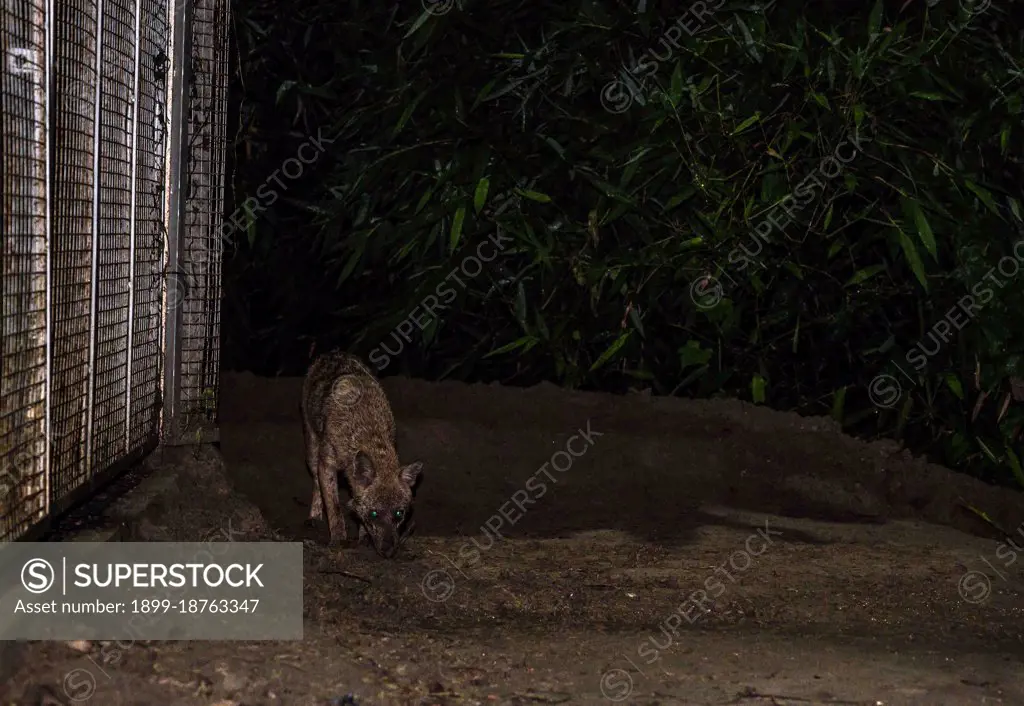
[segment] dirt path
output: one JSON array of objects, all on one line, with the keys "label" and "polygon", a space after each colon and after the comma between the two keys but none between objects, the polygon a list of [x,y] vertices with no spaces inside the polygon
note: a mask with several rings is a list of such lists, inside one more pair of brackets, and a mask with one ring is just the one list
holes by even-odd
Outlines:
[{"label": "dirt path", "polygon": [[348,704],[1024,704],[1024,556],[990,538],[971,535],[985,529],[959,503],[981,508],[1024,542],[1024,502],[1017,496],[896,454],[891,445],[868,445],[840,436],[826,420],[809,420],[728,402],[701,403],[565,393],[548,388],[521,390],[388,381],[400,423],[400,452],[427,465],[417,504],[417,533],[391,563],[355,546],[333,554],[312,540],[302,524],[310,491],[297,419],[298,381],[229,376],[225,384],[221,431],[224,462],[211,450],[178,467],[180,491],[164,499],[136,529],[139,539],[198,539],[219,536],[306,538],[306,639],[293,643],[163,643],[140,645],[33,645],[4,702],[31,704],[45,690],[63,704],[92,690],[90,704]]}]

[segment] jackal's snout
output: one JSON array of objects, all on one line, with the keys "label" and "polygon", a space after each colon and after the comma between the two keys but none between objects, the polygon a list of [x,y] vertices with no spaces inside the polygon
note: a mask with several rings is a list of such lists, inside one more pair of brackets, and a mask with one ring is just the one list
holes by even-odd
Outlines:
[{"label": "jackal's snout", "polygon": [[397,532],[390,532],[381,538],[378,545],[375,548],[380,555],[385,558],[392,558],[398,549],[399,544]]}]

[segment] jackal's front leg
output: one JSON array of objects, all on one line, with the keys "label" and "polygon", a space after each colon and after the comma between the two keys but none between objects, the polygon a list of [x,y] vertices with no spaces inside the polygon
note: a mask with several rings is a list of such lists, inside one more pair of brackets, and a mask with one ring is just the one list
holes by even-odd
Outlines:
[{"label": "jackal's front leg", "polygon": [[338,545],[348,538],[337,479],[337,467],[327,459],[321,457],[318,464],[317,475],[320,493],[322,500],[322,509],[327,521],[330,545]]}]

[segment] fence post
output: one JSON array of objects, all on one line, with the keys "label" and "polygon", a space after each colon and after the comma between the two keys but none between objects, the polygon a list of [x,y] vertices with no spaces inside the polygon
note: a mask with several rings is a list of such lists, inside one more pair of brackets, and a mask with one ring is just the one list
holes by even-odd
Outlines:
[{"label": "fence post", "polygon": [[164,331],[164,373],[162,439],[165,443],[177,441],[181,400],[181,335],[184,292],[174,291],[186,284],[185,279],[177,280],[181,275],[181,251],[184,235],[188,179],[188,130],[190,118],[190,97],[193,11],[192,0],[173,0],[173,30],[170,83],[170,111],[167,223],[167,256],[165,268]]},{"label": "fence post", "polygon": [[93,191],[91,243],[90,304],[90,319],[88,365],[88,383],[86,405],[85,440],[85,471],[88,478],[93,478],[93,457],[95,405],[98,317],[99,240],[101,203],[101,153],[102,147],[100,127],[102,123],[103,53],[104,0],[98,0],[95,59],[96,80],[94,112],[93,157]]},{"label": "fence post", "polygon": [[141,49],[142,37],[141,31],[143,7],[142,0],[135,0],[135,12],[133,74],[133,105],[131,123],[131,150],[130,187],[131,191],[130,204],[128,274],[128,304],[126,336],[125,413],[124,452],[127,456],[132,450],[132,442],[131,433],[133,390],[132,384],[135,359],[134,333],[135,323],[135,303],[137,298],[136,283],[136,257],[138,190],[138,171],[141,151],[139,147],[139,123],[141,112],[141,67],[142,53]]},{"label": "fence post", "polygon": [[53,478],[52,456],[53,414],[52,410],[54,317],[53,296],[54,224],[53,220],[54,172],[54,107],[56,95],[53,70],[55,13],[54,0],[47,0],[45,41],[46,47],[45,75],[46,111],[45,149],[46,153],[46,286],[45,304],[46,310],[45,381],[44,446],[43,466],[44,482],[44,514],[48,518],[51,510]]}]

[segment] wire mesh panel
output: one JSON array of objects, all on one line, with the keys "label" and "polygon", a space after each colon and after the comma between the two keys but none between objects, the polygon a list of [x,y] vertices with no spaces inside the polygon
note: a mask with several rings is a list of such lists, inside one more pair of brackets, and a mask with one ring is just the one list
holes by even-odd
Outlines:
[{"label": "wire mesh panel", "polygon": [[0,128],[2,135],[0,158],[0,187],[3,191],[2,248],[0,252],[0,293],[2,297],[0,359],[0,529],[3,537],[21,533],[47,513],[46,465],[47,271],[47,219],[46,26],[45,3],[41,0],[5,0],[0,35],[4,63],[0,88]]},{"label": "wire mesh panel", "polygon": [[152,441],[160,419],[160,390],[163,356],[161,346],[162,304],[162,262],[166,232],[164,213],[167,142],[167,90],[170,32],[167,4],[156,0],[141,0],[143,22],[140,33],[137,97],[135,188],[136,193],[133,272],[132,279],[133,314],[130,346],[131,358],[129,373],[128,446],[130,451],[143,447]]},{"label": "wire mesh panel", "polygon": [[101,0],[100,89],[99,123],[96,135],[98,189],[94,247],[98,259],[93,293],[95,310],[93,352],[94,389],[91,410],[91,463],[93,467],[105,467],[127,452],[125,432],[130,290],[131,240],[134,216],[131,209],[133,193],[131,137],[134,131],[135,35],[135,4],[133,0]]},{"label": "wire mesh panel", "polygon": [[97,42],[98,24],[96,0],[57,0],[55,7],[54,77],[56,110],[53,116],[54,184],[52,210],[52,323],[53,331],[51,380],[51,492],[54,497],[64,497],[86,480],[91,469],[86,460],[86,424],[90,382],[89,352],[91,344],[93,260],[93,237],[95,182],[95,130],[98,93],[97,70]]},{"label": "wire mesh panel", "polygon": [[201,429],[214,417],[219,370],[220,303],[222,242],[220,232],[223,208],[226,148],[227,80],[229,66],[227,0],[199,0],[195,3],[192,35],[191,82],[187,159],[188,185],[180,287],[182,311],[181,322],[181,381],[180,428],[187,433]]}]

